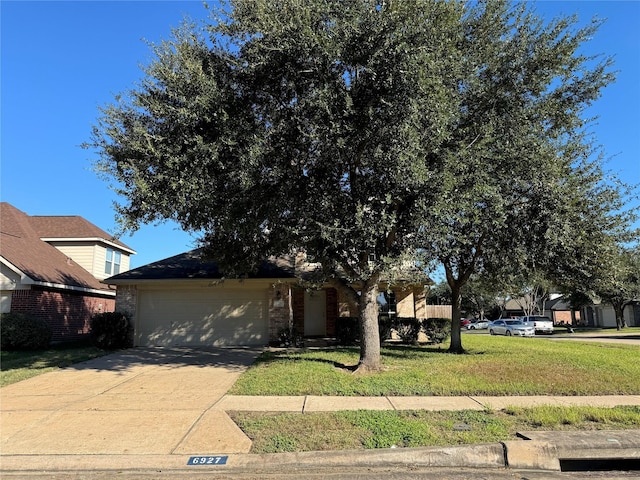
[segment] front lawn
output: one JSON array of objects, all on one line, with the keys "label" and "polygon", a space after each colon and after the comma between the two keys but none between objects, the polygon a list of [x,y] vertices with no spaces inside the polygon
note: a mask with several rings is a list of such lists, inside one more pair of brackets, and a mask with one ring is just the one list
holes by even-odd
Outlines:
[{"label": "front lawn", "polygon": [[340,366],[357,364],[359,352],[357,348],[348,348],[265,352],[251,368],[240,377],[229,393],[237,395],[357,395],[367,396],[394,395],[400,396],[423,395],[583,395],[640,394],[640,374],[640,347],[616,344],[550,341],[544,338],[524,338],[494,337],[486,335],[465,335],[462,342],[468,353],[464,355],[454,355],[446,353],[447,346],[386,346],[382,349],[384,372],[365,376],[355,375]]},{"label": "front lawn", "polygon": [[574,430],[635,429],[640,423],[640,407],[617,407],[613,408],[540,406],[531,408],[511,408],[498,411],[459,411],[455,412],[403,411],[349,411],[326,413],[296,414],[292,413],[272,414],[241,412],[229,412],[232,418],[253,441],[251,453],[297,452],[302,451],[378,448],[439,446],[491,443],[516,439],[516,432],[536,430]]},{"label": "front lawn", "polygon": [[8,385],[45,373],[77,363],[104,355],[110,352],[95,347],[85,346],[61,346],[39,351],[0,351],[0,386]]}]

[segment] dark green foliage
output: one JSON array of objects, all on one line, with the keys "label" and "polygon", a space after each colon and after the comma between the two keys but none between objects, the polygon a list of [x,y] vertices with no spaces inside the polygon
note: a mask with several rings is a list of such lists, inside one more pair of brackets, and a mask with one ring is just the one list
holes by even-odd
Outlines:
[{"label": "dark green foliage", "polygon": [[423,331],[429,338],[430,343],[439,344],[443,343],[451,334],[451,320],[447,318],[427,318],[422,320],[422,327]]},{"label": "dark green foliage", "polygon": [[44,320],[31,315],[18,313],[5,313],[0,318],[0,342],[2,350],[38,350],[47,348],[51,340],[52,334],[51,328],[48,323]]},{"label": "dark green foliage", "polygon": [[396,331],[402,342],[408,344],[417,344],[420,331],[422,327],[420,320],[412,317],[396,317],[393,322],[393,327]]},{"label": "dark green foliage", "polygon": [[302,335],[295,329],[284,328],[279,331],[278,337],[278,341],[276,346],[280,347],[289,348],[298,348],[304,346],[304,340]]},{"label": "dark green foliage", "polygon": [[[428,0],[329,2],[322,0],[235,0],[227,11],[212,12],[213,25],[184,25],[168,40],[154,47],[155,56],[138,87],[105,108],[88,146],[100,153],[96,168],[116,184],[121,197],[116,208],[124,230],[134,231],[142,224],[174,219],[185,230],[202,234],[202,245],[228,275],[243,276],[268,256],[289,254],[293,248],[306,252],[319,266],[317,284],[328,282],[357,307],[363,321],[361,366],[374,370],[380,367],[376,300],[379,280],[393,275],[398,265],[419,255],[421,265],[441,263],[451,291],[452,318],[459,322],[462,290],[472,275],[504,268],[528,272],[534,265],[558,282],[586,283],[600,267],[604,236],[624,229],[629,219],[624,214],[624,192],[602,171],[594,141],[589,137],[586,110],[614,78],[610,57],[594,57],[582,47],[598,31],[599,21],[577,30],[574,18],[557,18],[545,24],[529,5],[502,0],[482,2],[436,2]],[[463,352],[459,324],[451,331],[451,352]]]},{"label": "dark green foliage", "polygon": [[[359,317],[338,317],[336,325],[336,336],[339,345],[349,346],[358,344],[360,339],[360,334]],[[393,320],[384,315],[379,317],[378,323],[379,327],[380,344],[392,337],[391,336],[391,332],[393,327]]]},{"label": "dark green foliage", "polygon": [[132,337],[131,339],[132,329],[128,318],[125,314],[118,312],[107,312],[94,315],[91,319],[91,334],[95,345],[100,348],[110,350],[132,347]]},{"label": "dark green foliage", "polygon": [[358,342],[360,334],[359,323],[358,317],[338,317],[336,324],[336,335],[339,345],[349,346],[350,345],[356,345]]}]

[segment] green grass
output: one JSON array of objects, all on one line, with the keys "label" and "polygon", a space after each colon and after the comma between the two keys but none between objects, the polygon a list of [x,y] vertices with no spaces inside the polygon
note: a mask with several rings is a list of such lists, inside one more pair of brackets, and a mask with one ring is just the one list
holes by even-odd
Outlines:
[{"label": "green grass", "polygon": [[422,411],[358,411],[303,414],[271,414],[240,412],[230,412],[231,417],[253,441],[251,453],[264,453],[351,449],[434,446],[490,443],[516,439],[516,431],[547,430],[580,430],[635,429],[640,423],[640,407],[616,407],[612,408],[539,406],[531,408],[513,408],[495,412],[487,411],[434,412]]},{"label": "green grass", "polygon": [[388,346],[382,349],[384,372],[367,375],[355,375],[340,366],[357,364],[359,352],[357,348],[265,352],[251,368],[240,377],[229,393],[239,395],[343,395],[347,396],[416,395],[577,395],[640,394],[640,376],[639,347],[617,344],[557,341],[538,339],[495,337],[484,335],[465,335],[463,341],[468,353],[464,355],[453,355],[446,353],[447,346]]},{"label": "green grass", "polygon": [[77,363],[110,353],[96,347],[84,346],[62,346],[38,351],[0,351],[0,386],[5,386],[14,383],[45,373]]}]

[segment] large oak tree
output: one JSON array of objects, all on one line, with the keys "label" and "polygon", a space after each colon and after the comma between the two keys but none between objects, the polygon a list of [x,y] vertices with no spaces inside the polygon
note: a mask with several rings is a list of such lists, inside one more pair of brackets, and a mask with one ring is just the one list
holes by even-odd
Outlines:
[{"label": "large oak tree", "polygon": [[[379,282],[407,259],[422,255],[425,263],[435,259],[443,262],[455,296],[470,273],[468,268],[497,257],[503,237],[492,238],[491,232],[513,222],[514,228],[539,232],[537,223],[522,225],[524,217],[539,222],[559,198],[546,187],[550,181],[558,190],[575,175],[576,155],[566,157],[569,145],[583,145],[573,135],[583,127],[581,113],[611,79],[606,60],[593,66],[575,51],[594,29],[570,33],[571,21],[562,18],[545,26],[523,7],[511,12],[508,2],[439,2],[419,0],[351,0],[340,2],[320,0],[236,0],[225,10],[215,10],[206,31],[189,23],[175,30],[172,38],[154,47],[155,58],[147,67],[141,84],[105,108],[89,145],[101,153],[96,168],[111,178],[124,201],[116,207],[124,230],[135,230],[139,224],[173,219],[188,231],[201,232],[203,245],[229,275],[246,273],[265,257],[302,250],[321,267],[323,278],[359,306],[361,333],[360,371],[381,368],[376,302]],[[517,251],[528,260],[540,253],[528,243]],[[451,345],[461,349],[458,328]]]},{"label": "large oak tree", "polygon": [[422,232],[425,249],[432,251],[442,265],[452,294],[452,335],[450,352],[463,353],[459,321],[463,290],[472,275],[532,277],[535,273],[558,285],[587,281],[600,266],[598,253],[625,232],[634,214],[624,208],[628,192],[605,174],[597,147],[590,135],[586,109],[600,96],[602,88],[613,80],[610,58],[589,56],[581,52],[588,39],[595,34],[600,23],[595,21],[583,28],[575,28],[575,18],[560,18],[545,24],[522,4],[489,1],[467,10],[463,19],[464,33],[459,45],[463,67],[457,90],[457,111],[447,139],[435,154],[442,166],[439,201],[429,209]]}]

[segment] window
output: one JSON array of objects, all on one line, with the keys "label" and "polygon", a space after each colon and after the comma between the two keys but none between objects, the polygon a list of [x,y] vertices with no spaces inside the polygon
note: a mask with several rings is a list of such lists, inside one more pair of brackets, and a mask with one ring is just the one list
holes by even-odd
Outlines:
[{"label": "window", "polygon": [[387,315],[390,317],[395,317],[397,313],[395,293],[393,292],[382,292],[378,295],[377,299],[379,310],[379,315]]},{"label": "window", "polygon": [[105,274],[111,275],[115,275],[120,273],[121,258],[121,253],[110,248],[107,248],[106,254],[105,269]]}]

